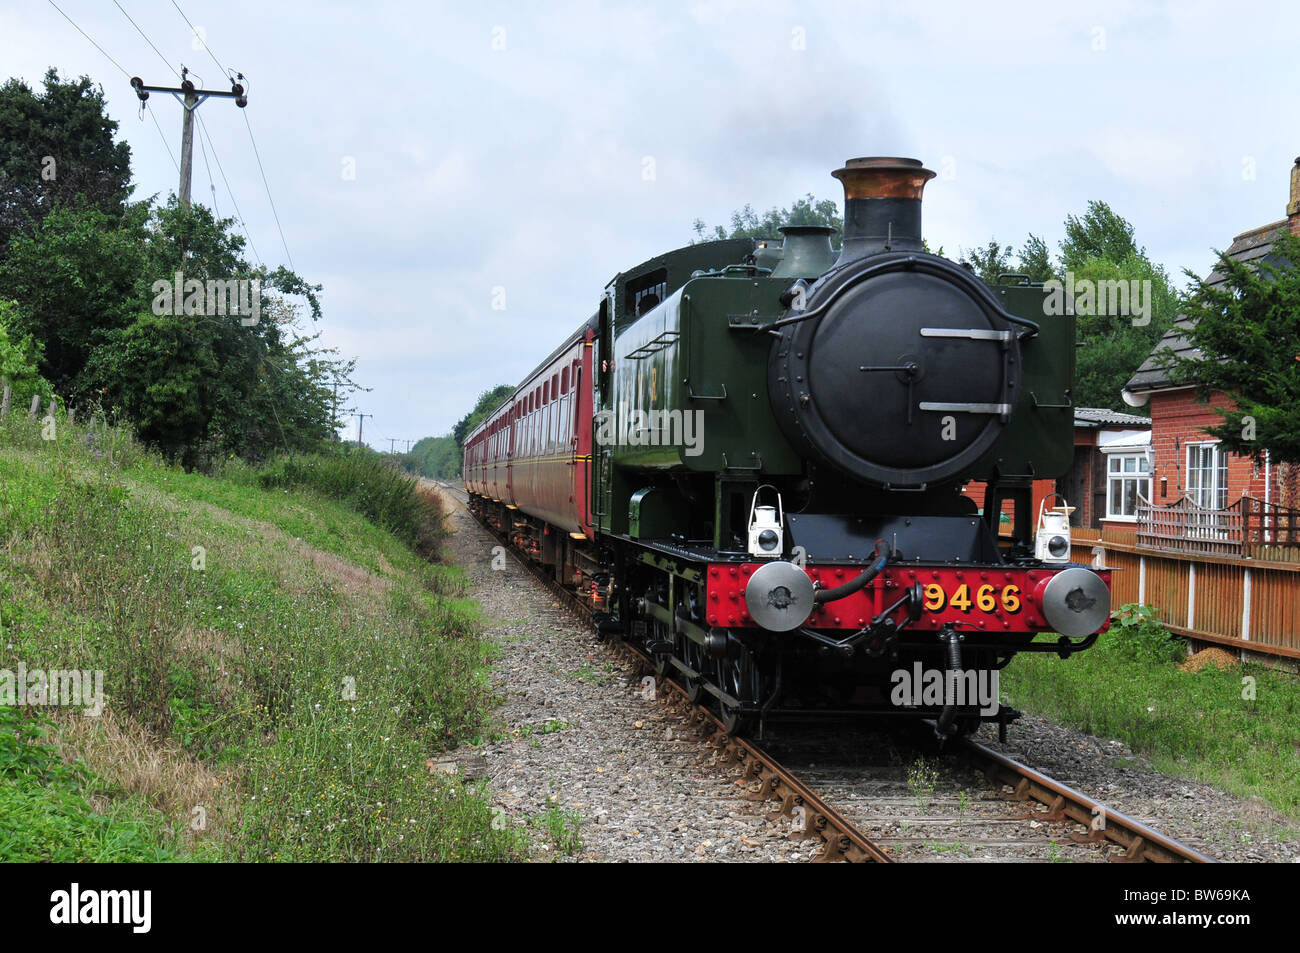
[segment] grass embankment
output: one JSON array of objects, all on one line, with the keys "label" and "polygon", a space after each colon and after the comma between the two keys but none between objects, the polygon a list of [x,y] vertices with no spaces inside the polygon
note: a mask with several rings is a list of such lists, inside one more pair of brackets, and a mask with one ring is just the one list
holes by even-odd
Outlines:
[{"label": "grass embankment", "polygon": [[1164,772],[1208,782],[1238,795],[1260,797],[1291,817],[1300,817],[1300,678],[1253,662],[1223,670],[1211,665],[1191,673],[1178,667],[1186,658],[1185,646],[1147,616],[1129,610],[1121,614],[1125,624],[1114,624],[1091,649],[1063,661],[1054,655],[1020,655],[1002,672],[1001,687],[1008,703],[1101,737],[1121,740]]},{"label": "grass embankment", "polygon": [[480,733],[489,707],[489,653],[457,570],[428,562],[440,521],[435,502],[419,497],[411,483],[362,458],[308,458],[256,471],[234,464],[216,478],[172,470],[115,431],[58,425],[56,440],[42,440],[41,425],[18,415],[0,424],[0,668],[102,670],[106,710],[96,718],[66,707],[0,706],[0,859],[493,860],[525,856],[525,835],[494,823],[483,792],[428,772],[427,759]]}]

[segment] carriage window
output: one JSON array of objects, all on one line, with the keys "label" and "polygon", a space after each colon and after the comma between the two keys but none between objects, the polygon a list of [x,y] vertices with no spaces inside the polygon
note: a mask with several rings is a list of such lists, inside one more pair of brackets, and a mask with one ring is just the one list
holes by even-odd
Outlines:
[{"label": "carriage window", "polygon": [[569,370],[567,367],[563,369],[560,381],[560,393],[563,395],[568,393],[569,387]]}]

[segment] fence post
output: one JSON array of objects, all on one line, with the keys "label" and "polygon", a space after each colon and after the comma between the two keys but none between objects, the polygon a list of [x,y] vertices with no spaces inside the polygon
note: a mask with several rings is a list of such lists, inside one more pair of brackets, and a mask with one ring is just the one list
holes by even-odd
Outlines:
[{"label": "fence post", "polygon": [[2,390],[2,396],[0,396],[0,420],[7,417],[10,405],[11,395],[11,387],[6,377],[0,377],[0,390]]},{"label": "fence post", "polygon": [[1250,567],[1245,567],[1243,575],[1243,606],[1241,626],[1241,637],[1243,641],[1250,640],[1250,626],[1252,583],[1251,571]]},{"label": "fence post", "polygon": [[33,396],[33,397],[29,412],[29,417],[34,418],[38,416],[41,400],[40,399],[39,394]]}]

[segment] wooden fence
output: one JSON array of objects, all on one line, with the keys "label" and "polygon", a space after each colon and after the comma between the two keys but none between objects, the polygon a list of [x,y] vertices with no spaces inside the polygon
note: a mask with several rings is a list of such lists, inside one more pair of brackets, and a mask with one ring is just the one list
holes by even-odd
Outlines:
[{"label": "wooden fence", "polygon": [[1103,531],[1074,529],[1075,560],[1085,561],[1087,552],[1092,551],[1094,564],[1112,567],[1112,604],[1142,603],[1161,609],[1161,619],[1174,633],[1194,639],[1292,659],[1300,659],[1300,563],[1214,553],[1159,549],[1139,544],[1140,531],[1107,529]]},{"label": "wooden fence", "polygon": [[1184,496],[1172,505],[1157,506],[1139,498],[1136,534],[1136,542],[1145,548],[1174,552],[1217,554],[1256,558],[1268,558],[1274,561],[1300,561],[1300,510],[1290,509],[1250,497],[1245,496],[1223,509],[1205,509]]}]

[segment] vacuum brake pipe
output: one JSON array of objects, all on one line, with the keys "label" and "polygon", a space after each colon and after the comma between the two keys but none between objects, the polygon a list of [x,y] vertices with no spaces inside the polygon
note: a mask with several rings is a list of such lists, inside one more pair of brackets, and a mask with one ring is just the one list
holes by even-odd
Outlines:
[{"label": "vacuum brake pipe", "polygon": [[[878,561],[870,565],[860,574],[850,581],[831,589],[817,589],[814,594],[814,602],[818,604],[835,601],[845,598],[862,589],[884,569],[889,559],[889,555],[887,551],[879,557]],[[876,552],[880,552],[881,548],[878,544]]]},{"label": "vacuum brake pipe", "polygon": [[[955,678],[960,679],[962,671],[961,650],[960,645],[961,637],[951,625],[946,625],[941,628],[939,639],[945,643],[948,659],[947,672],[956,673]],[[948,697],[937,721],[935,731],[936,737],[942,741],[952,733],[952,726],[957,710],[955,697]],[[948,685],[956,685],[955,680]]]}]

